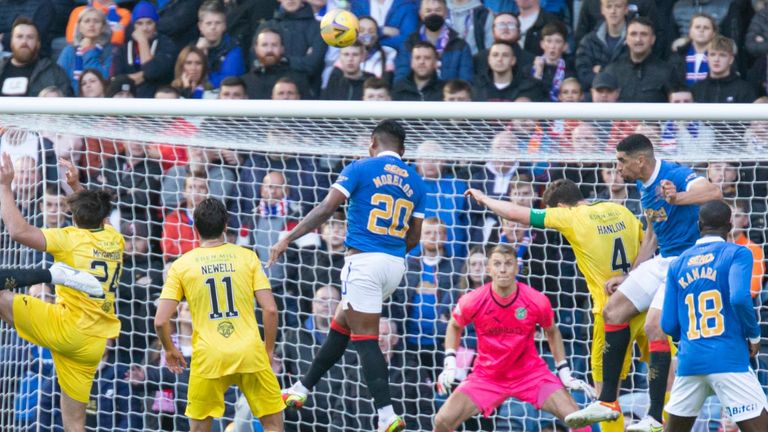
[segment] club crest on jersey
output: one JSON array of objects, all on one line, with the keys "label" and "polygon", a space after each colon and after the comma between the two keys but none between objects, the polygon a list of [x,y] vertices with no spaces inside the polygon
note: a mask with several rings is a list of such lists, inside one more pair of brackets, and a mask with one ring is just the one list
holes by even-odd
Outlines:
[{"label": "club crest on jersey", "polygon": [[524,307],[518,307],[515,311],[515,316],[518,320],[522,320],[526,318],[527,316],[527,309]]},{"label": "club crest on jersey", "polygon": [[113,309],[113,303],[110,301],[104,301],[101,306],[101,309],[106,313],[108,313],[112,311]]},{"label": "club crest on jersey", "polygon": [[225,321],[220,323],[217,327],[217,330],[220,334],[226,338],[228,338],[233,334],[235,330],[234,326],[231,322],[227,321]]}]

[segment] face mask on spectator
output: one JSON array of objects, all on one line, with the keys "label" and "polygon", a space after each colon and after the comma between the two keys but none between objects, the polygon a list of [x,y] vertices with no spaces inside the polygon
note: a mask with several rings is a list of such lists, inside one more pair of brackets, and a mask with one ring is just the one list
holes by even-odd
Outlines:
[{"label": "face mask on spectator", "polygon": [[424,18],[424,24],[427,29],[434,32],[440,29],[444,25],[445,21],[444,17],[440,15],[435,14],[431,14]]},{"label": "face mask on spectator", "polygon": [[371,46],[372,43],[374,39],[374,35],[368,34],[359,34],[358,39],[363,45],[367,47]]}]

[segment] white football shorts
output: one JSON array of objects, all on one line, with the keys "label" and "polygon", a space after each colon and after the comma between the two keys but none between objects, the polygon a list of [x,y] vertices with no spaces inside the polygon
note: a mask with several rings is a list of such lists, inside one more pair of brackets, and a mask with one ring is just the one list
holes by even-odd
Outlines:
[{"label": "white football shorts", "polygon": [[359,253],[346,256],[344,266],[341,272],[341,285],[342,289],[341,304],[346,311],[350,306],[353,310],[366,313],[381,313],[383,301],[389,298],[402,281],[406,269],[404,258],[382,253],[368,252],[370,253]]},{"label": "white football shorts", "polygon": [[641,264],[629,273],[627,279],[619,286],[618,290],[629,299],[639,312],[646,312],[651,306],[655,309],[661,310],[663,305],[665,286],[667,273],[670,263],[677,257],[664,257],[657,255]]},{"label": "white football shorts", "polygon": [[672,388],[669,402],[665,405],[665,410],[670,414],[681,417],[697,417],[706,398],[714,394],[718,397],[728,416],[736,422],[748,420],[759,416],[764,409],[768,409],[768,402],[754,371],[735,373],[720,373],[714,374],[676,377]]}]

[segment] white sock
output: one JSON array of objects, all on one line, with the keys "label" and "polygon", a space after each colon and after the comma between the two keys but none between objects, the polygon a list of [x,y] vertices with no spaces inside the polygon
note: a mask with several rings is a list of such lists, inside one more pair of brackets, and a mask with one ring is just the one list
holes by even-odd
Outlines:
[{"label": "white sock", "polygon": [[304,395],[308,395],[310,391],[302,384],[300,380],[299,380],[291,386],[290,390],[294,392],[303,394]]},{"label": "white sock", "polygon": [[395,412],[391,404],[384,407],[379,409],[378,410],[379,425],[383,425],[387,423],[391,419],[395,416]]}]

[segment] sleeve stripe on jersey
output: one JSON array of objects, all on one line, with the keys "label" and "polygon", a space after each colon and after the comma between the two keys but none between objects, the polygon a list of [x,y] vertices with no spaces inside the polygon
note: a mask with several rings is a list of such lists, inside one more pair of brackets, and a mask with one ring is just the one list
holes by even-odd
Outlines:
[{"label": "sleeve stripe on jersey", "polygon": [[705,180],[707,180],[703,177],[696,177],[696,178],[689,182],[686,187],[686,191],[689,191],[694,184],[700,181]]},{"label": "sleeve stripe on jersey", "polygon": [[416,218],[423,219],[425,218],[425,214],[421,212],[416,212],[412,213],[412,216]]},{"label": "sleeve stripe on jersey", "polygon": [[350,192],[345,188],[338,183],[334,183],[331,187],[332,187],[338,190],[342,193],[348,198],[350,197]]}]

